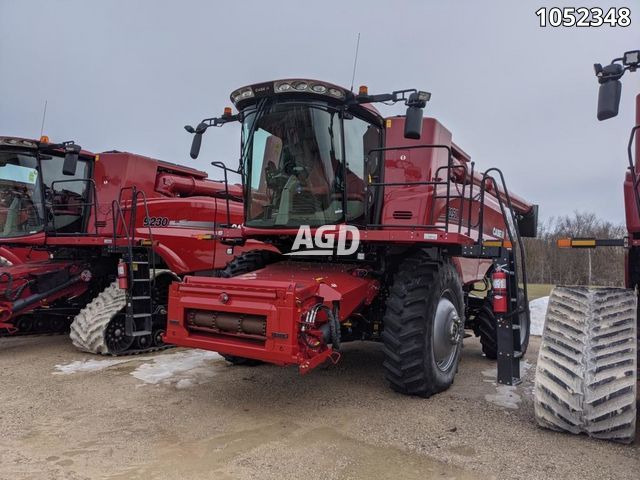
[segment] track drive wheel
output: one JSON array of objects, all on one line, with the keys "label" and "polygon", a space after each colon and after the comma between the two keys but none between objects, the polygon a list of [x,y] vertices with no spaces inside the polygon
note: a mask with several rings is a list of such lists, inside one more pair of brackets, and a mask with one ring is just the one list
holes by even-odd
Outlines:
[{"label": "track drive wheel", "polygon": [[125,292],[118,287],[118,282],[114,281],[101,292],[77,314],[71,325],[70,337],[75,347],[85,352],[100,354],[120,354],[132,346],[133,338],[124,335],[124,310],[126,306],[126,299]]},{"label": "track drive wheel", "polygon": [[556,287],[550,297],[537,364],[534,393],[535,416],[539,425],[550,429],[574,433],[584,433],[592,437],[626,443],[633,442],[636,428],[637,374],[637,294],[632,290],[617,288],[572,287]]},{"label": "track drive wheel", "polygon": [[[490,304],[487,302],[480,310],[476,316],[476,333],[480,338],[482,349],[487,358],[493,360],[497,359],[497,324],[496,319]],[[519,315],[521,328],[520,333],[520,350],[524,356],[528,348],[530,333],[530,316],[527,310]],[[521,305],[524,301],[524,290],[518,289],[518,300]]]},{"label": "track drive wheel", "polygon": [[383,320],[384,328],[382,335],[385,357],[384,366],[387,379],[393,389],[401,393],[426,397],[445,390],[452,384],[456,373],[464,335],[464,318],[463,295],[460,278],[454,266],[447,261],[434,260],[423,252],[416,252],[401,263],[390,287]]}]

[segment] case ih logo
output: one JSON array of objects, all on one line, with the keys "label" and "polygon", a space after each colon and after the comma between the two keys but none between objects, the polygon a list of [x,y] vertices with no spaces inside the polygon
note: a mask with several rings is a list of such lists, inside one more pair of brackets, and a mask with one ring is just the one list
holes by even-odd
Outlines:
[{"label": "case ih logo", "polygon": [[309,225],[302,225],[299,229],[292,247],[292,251],[285,255],[292,255],[345,256],[353,254],[358,250],[360,241],[360,234],[357,227],[349,225],[341,225],[336,229],[336,225],[326,225],[317,228],[314,236]]}]

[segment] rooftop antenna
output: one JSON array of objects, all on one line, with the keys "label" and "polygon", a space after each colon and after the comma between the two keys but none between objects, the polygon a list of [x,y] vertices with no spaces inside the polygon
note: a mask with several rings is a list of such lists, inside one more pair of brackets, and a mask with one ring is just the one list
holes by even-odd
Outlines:
[{"label": "rooftop antenna", "polygon": [[44,128],[45,122],[47,109],[47,105],[48,101],[46,99],[45,101],[43,113],[41,126],[40,137],[40,139],[43,135]]},{"label": "rooftop antenna", "polygon": [[356,72],[359,48],[360,36],[360,32],[358,32],[357,39],[353,69],[352,75],[351,86],[350,90],[353,92],[354,83]]}]

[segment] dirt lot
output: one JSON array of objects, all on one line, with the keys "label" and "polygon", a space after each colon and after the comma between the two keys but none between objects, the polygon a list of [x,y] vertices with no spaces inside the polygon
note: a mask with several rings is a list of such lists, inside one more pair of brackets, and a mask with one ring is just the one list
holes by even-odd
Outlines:
[{"label": "dirt lot", "polygon": [[159,354],[121,359],[99,359],[75,351],[64,336],[0,339],[0,358],[3,365],[0,422],[0,479],[45,478],[102,478],[321,479],[381,478],[426,479],[525,478],[538,479],[631,479],[640,469],[640,444],[623,446],[544,431],[534,425],[531,391],[538,339],[534,339],[525,365],[525,382],[516,389],[501,387],[500,393],[493,382],[495,365],[480,356],[479,343],[468,338],[459,372],[453,388],[430,399],[407,398],[389,391],[382,378],[382,353],[380,345],[360,343],[348,345],[341,365],[299,378],[296,370],[269,366],[233,368],[210,352],[171,350]]}]

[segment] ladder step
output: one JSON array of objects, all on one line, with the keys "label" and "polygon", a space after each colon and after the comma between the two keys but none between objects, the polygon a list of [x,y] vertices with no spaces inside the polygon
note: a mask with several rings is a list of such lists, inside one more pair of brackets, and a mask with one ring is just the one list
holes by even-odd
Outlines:
[{"label": "ladder step", "polygon": [[130,263],[138,265],[147,265],[150,263],[147,261],[140,261],[134,260]]},{"label": "ladder step", "polygon": [[136,314],[132,314],[133,319],[134,318],[138,318],[151,317],[151,314],[149,313],[140,313]]},{"label": "ladder step", "polygon": [[136,282],[145,282],[149,283],[152,281],[148,278],[144,278],[140,279],[138,278],[134,278],[133,281]]},{"label": "ladder step", "polygon": [[132,296],[131,299],[134,300],[147,300],[151,299],[151,296]]}]

